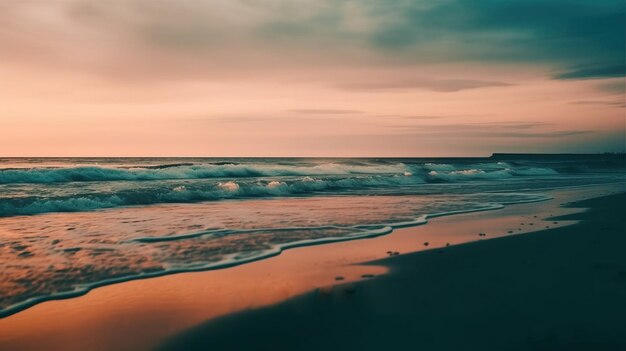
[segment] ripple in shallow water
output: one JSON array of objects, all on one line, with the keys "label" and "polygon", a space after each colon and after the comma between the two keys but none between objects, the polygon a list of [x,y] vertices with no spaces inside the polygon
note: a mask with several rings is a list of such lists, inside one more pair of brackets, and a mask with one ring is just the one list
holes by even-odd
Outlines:
[{"label": "ripple in shallow water", "polygon": [[477,194],[462,196],[351,196],[220,202],[123,208],[81,213],[58,213],[35,216],[5,218],[0,220],[0,262],[4,262],[0,275],[0,310],[23,302],[65,292],[80,291],[101,283],[181,271],[205,269],[242,263],[277,253],[287,247],[385,234],[393,227],[420,224],[424,215],[499,208],[500,204],[544,200],[545,196],[522,194]]}]

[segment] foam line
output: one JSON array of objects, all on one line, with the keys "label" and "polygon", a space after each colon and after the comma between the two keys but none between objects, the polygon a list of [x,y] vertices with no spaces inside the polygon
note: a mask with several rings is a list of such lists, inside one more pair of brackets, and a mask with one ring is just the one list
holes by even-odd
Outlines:
[{"label": "foam line", "polygon": [[[482,211],[501,209],[505,206],[497,203],[475,209],[459,210],[436,213],[420,216],[411,221],[399,222],[391,224],[363,225],[352,227],[359,230],[351,235],[298,241],[277,245],[268,250],[261,251],[256,255],[249,256],[244,253],[229,254],[225,260],[219,262],[181,268],[173,268],[162,271],[144,273],[122,277],[106,279],[81,286],[75,290],[66,292],[61,292],[45,296],[34,297],[0,310],[0,318],[4,318],[46,301],[74,298],[87,294],[90,290],[100,287],[135,280],[151,278],[178,273],[193,272],[227,268],[249,263],[278,255],[285,250],[300,247],[355,240],[375,237],[392,233],[395,228],[408,227],[427,224],[429,218]],[[552,198],[546,196],[532,201],[522,201],[518,203],[544,201]],[[185,238],[204,235],[208,232],[191,233]],[[367,227],[378,227],[374,229],[363,230]],[[182,235],[172,240],[184,239]],[[290,231],[295,228],[282,228]],[[147,238],[137,238],[133,240],[144,239]],[[342,227],[330,227],[334,228],[344,228]]]}]

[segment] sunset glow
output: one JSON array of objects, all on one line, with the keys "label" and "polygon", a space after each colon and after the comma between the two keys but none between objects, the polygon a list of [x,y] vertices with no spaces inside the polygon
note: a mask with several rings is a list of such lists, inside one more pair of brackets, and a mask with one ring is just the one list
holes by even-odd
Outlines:
[{"label": "sunset glow", "polygon": [[67,0],[59,1],[10,1],[0,4],[0,125],[0,156],[451,156],[488,155],[493,152],[620,152],[624,150],[624,2],[551,1],[549,6],[538,0],[522,2],[514,6],[495,1],[464,2],[453,0],[432,3],[417,1],[259,1],[139,0],[117,1]]}]

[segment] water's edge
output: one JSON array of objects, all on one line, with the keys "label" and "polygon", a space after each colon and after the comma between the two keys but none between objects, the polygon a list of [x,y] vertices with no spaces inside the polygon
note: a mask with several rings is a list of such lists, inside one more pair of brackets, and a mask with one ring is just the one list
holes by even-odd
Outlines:
[{"label": "water's edge", "polygon": [[[382,223],[378,225],[370,225],[370,227],[376,226],[378,228],[366,230],[352,235],[340,237],[331,237],[309,240],[304,240],[278,245],[270,249],[248,257],[241,257],[241,253],[228,256],[228,258],[217,263],[181,268],[175,268],[157,272],[152,272],[102,280],[91,284],[86,284],[75,290],[57,293],[45,296],[34,297],[0,310],[0,319],[5,318],[47,301],[68,299],[82,296],[94,289],[105,286],[136,280],[154,278],[166,275],[222,269],[250,263],[280,255],[283,251],[294,248],[370,238],[391,234],[397,228],[411,227],[426,224],[430,218],[502,209],[506,206],[511,205],[546,201],[554,199],[548,195],[543,198],[517,201],[513,203],[495,204],[491,206],[474,209],[460,210],[429,214],[418,217],[413,221],[402,222],[390,224]],[[204,233],[198,233],[199,237]],[[361,226],[365,228],[369,226]]]}]

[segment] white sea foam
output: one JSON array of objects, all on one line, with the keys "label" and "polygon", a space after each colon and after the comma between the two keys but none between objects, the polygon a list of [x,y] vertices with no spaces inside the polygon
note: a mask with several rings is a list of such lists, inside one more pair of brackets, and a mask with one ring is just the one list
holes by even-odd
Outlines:
[{"label": "white sea foam", "polygon": [[268,188],[275,188],[279,187],[287,185],[286,184],[286,183],[278,181],[270,181],[267,185]]},{"label": "white sea foam", "polygon": [[[152,269],[120,276],[93,275],[93,282],[81,276],[74,277],[70,275],[66,279],[76,279],[82,283],[77,284],[70,290],[54,291],[54,284],[48,285],[52,290],[47,294],[26,298],[0,310],[0,317],[6,316],[47,300],[79,296],[96,287],[127,281],[183,272],[197,271],[230,267],[278,255],[284,250],[296,247],[359,239],[388,234],[396,228],[426,224],[429,218],[447,215],[502,208],[503,204],[488,202],[483,203],[475,202],[442,202],[438,204],[427,204],[432,211],[428,214],[417,213],[413,216],[401,217],[395,220],[382,220],[378,223],[368,223],[365,214],[356,213],[356,217],[364,221],[350,226],[338,225],[300,227],[281,227],[238,229],[218,228],[172,235],[136,237],[129,240],[119,241],[117,245],[127,245],[135,248],[134,243],[153,246],[151,250],[131,251],[127,254],[135,256],[140,252],[144,254],[182,247],[183,252],[197,252],[198,256],[191,256],[183,261],[178,261],[178,251],[173,251],[166,256],[167,251],[159,253],[155,258],[166,259],[169,255],[176,259],[175,263],[164,262],[163,266],[157,270]],[[508,201],[512,203],[544,200],[549,197],[538,195],[515,194],[475,194],[473,200],[497,200]],[[222,249],[229,253],[218,256],[209,256],[202,248],[204,239],[219,240],[224,237]],[[281,240],[269,246],[262,240],[242,241],[240,245],[237,240],[229,240],[228,236],[238,236],[242,238],[253,238],[259,234],[265,238],[272,236]],[[118,255],[124,252],[121,247],[113,253],[112,259],[118,260]],[[107,251],[99,251],[98,258],[106,260]],[[351,211],[363,211],[357,207],[351,207]],[[93,221],[88,221],[86,228],[90,228]],[[374,206],[367,201],[358,203]],[[407,205],[405,200],[396,203]],[[394,216],[392,210],[386,216]],[[209,243],[209,248],[218,244]],[[406,206],[397,209],[407,210]],[[292,238],[285,242],[284,237]],[[50,222],[41,222],[48,226]],[[239,245],[231,247],[227,245]]]},{"label": "white sea foam", "polygon": [[217,185],[220,188],[229,191],[237,191],[241,188],[240,187],[237,183],[233,181],[228,181],[230,182],[218,182]]}]

